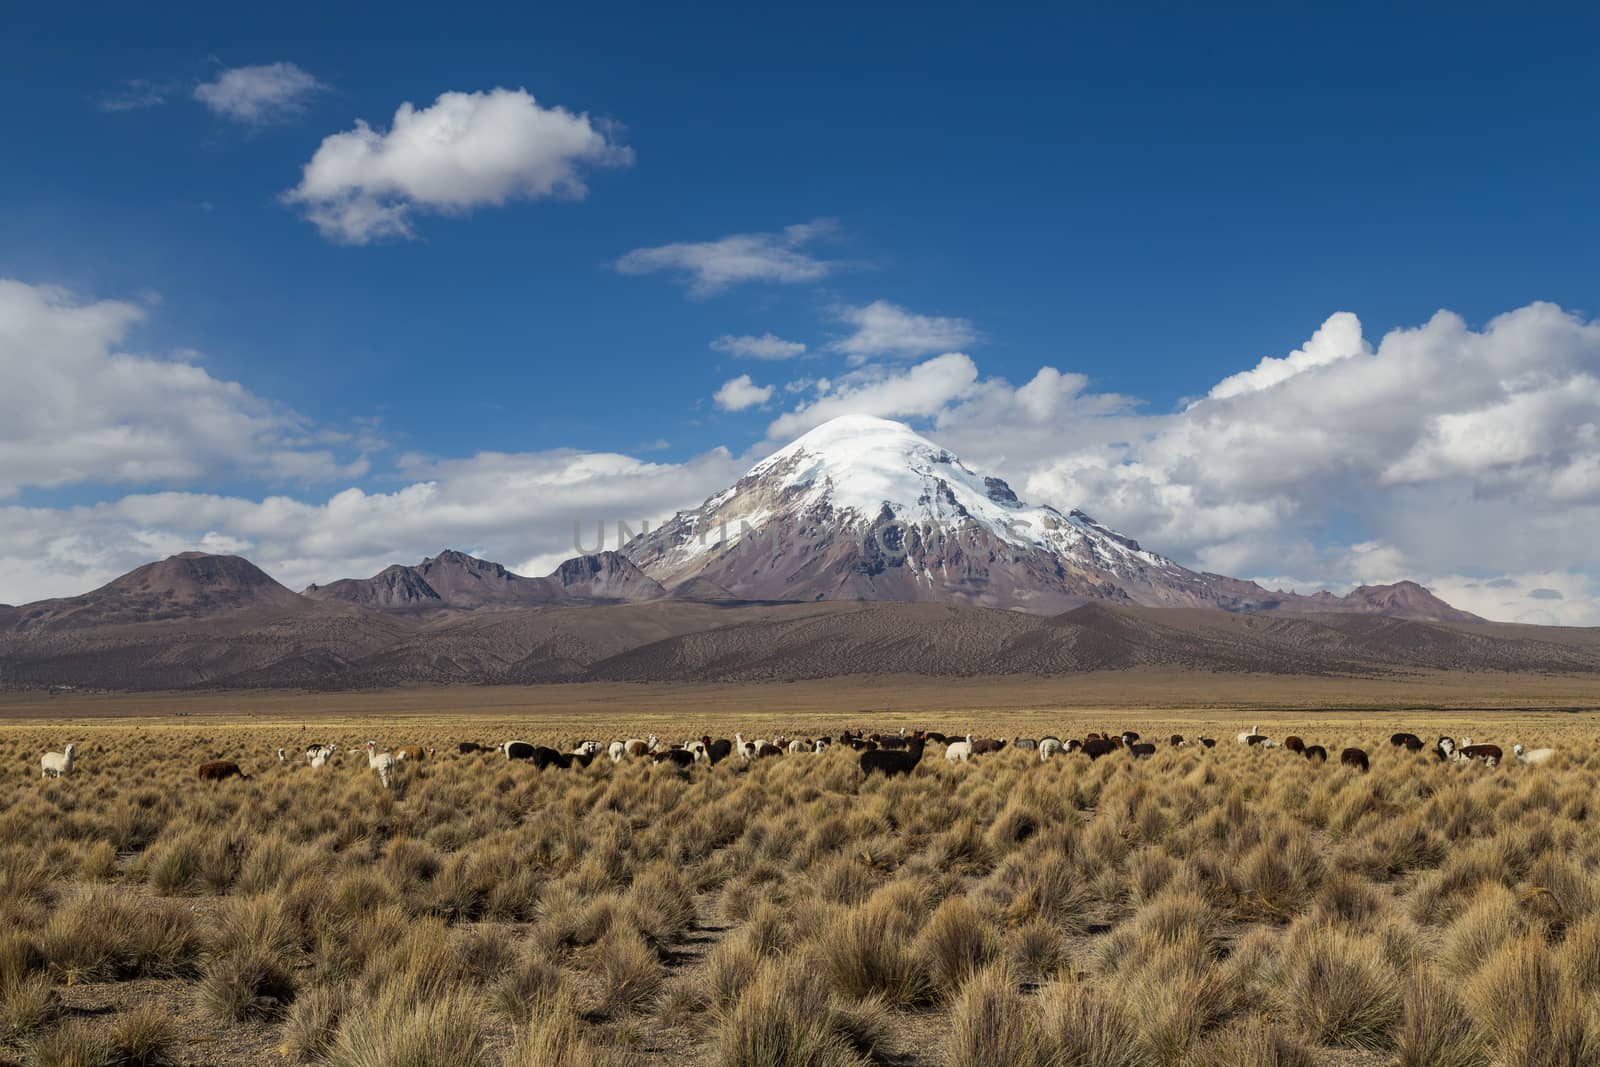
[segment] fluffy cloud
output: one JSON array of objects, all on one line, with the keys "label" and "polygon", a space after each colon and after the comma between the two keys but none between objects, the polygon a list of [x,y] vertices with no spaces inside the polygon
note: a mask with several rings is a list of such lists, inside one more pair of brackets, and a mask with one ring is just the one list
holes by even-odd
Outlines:
[{"label": "fluffy cloud", "polygon": [[300,112],[310,97],[324,86],[312,75],[292,62],[277,62],[272,64],[238,67],[222,71],[213,80],[198,85],[193,92],[194,98],[218,116],[241,123],[254,125],[277,121]]},{"label": "fluffy cloud", "polygon": [[979,339],[980,335],[968,319],[919,315],[882,299],[863,306],[847,306],[836,309],[836,318],[854,328],[852,333],[830,345],[831,350],[845,354],[857,363],[876,357],[912,358],[959,349]]},{"label": "fluffy cloud", "polygon": [[837,225],[832,219],[820,219],[787,227],[778,233],[737,234],[707,242],[682,242],[632,250],[618,259],[614,267],[621,273],[635,275],[667,271],[679,274],[688,284],[691,295],[704,298],[740,283],[756,281],[791,283],[814,281],[825,276],[835,265],[803,251],[804,246],[835,231]]},{"label": "fluffy cloud", "polygon": [[808,349],[804,343],[787,341],[769,332],[761,336],[741,335],[724,335],[711,342],[711,348],[737,357],[771,361],[791,359],[804,355]]},{"label": "fluffy cloud", "polygon": [[771,397],[774,391],[773,386],[756,386],[749,375],[745,374],[726,381],[713,395],[714,404],[721,410],[733,412],[741,411],[766,403]]},{"label": "fluffy cloud", "polygon": [[355,129],[326,137],[304,170],[301,182],[284,196],[287,202],[301,206],[328,239],[359,245],[384,237],[413,237],[412,217],[419,212],[465,213],[479,206],[552,197],[583,198],[587,191],[582,172],[587,168],[631,165],[633,150],[615,143],[609,130],[588,116],[556,107],[541,107],[527,91],[498,88],[488,92],[443,92],[431,107],[419,109],[408,102],[400,106],[387,133],[358,120]]},{"label": "fluffy cloud", "polygon": [[1600,325],[1540,302],[1497,317],[1478,330],[1446,311],[1417,328],[1394,330],[1372,349],[1351,315],[1335,315],[1300,351],[1227,379],[1206,397],[1176,413],[1140,414],[1126,399],[1084,394],[1070,375],[1039,377],[1018,389],[991,380],[931,414],[939,438],[975,462],[996,466],[1025,494],[1064,506],[1078,505],[1190,565],[1246,576],[1298,575],[1303,588],[1416,578],[1450,589],[1464,588],[1470,575],[1532,575],[1560,559],[1567,579],[1534,583],[1564,593],[1559,603],[1523,595],[1495,601],[1483,587],[1466,606],[1492,604],[1494,618],[1519,618],[1531,609],[1569,621],[1600,621],[1600,605],[1577,576],[1600,572],[1600,540],[1591,535],[1600,519]]},{"label": "fluffy cloud", "polygon": [[934,415],[956,401],[972,393],[978,380],[978,369],[969,357],[960,353],[950,353],[893,373],[877,371],[859,372],[834,381],[821,383],[819,396],[773,421],[768,428],[769,440],[785,441],[841,414],[865,414],[894,418],[922,418]]},{"label": "fluffy cloud", "polygon": [[128,333],[145,315],[140,306],[118,301],[84,302],[59,289],[0,279],[0,497],[12,496],[22,487],[53,487],[86,482],[117,483],[183,482],[223,469],[240,469],[257,476],[286,480],[313,480],[364,473],[364,462],[338,460],[326,437],[308,433],[305,423],[248,392],[241,384],[217,379],[192,361],[148,358],[119,350]]},{"label": "fluffy cloud", "polygon": [[84,591],[149,560],[190,549],[244,554],[292,589],[344,577],[369,575],[395,561],[415,561],[452,546],[500,561],[524,574],[543,574],[580,551],[619,547],[619,523],[637,533],[646,522],[653,528],[677,509],[693,506],[734,480],[744,467],[719,448],[680,464],[651,463],[621,454],[568,451],[517,454],[487,453],[464,459],[410,462],[407,485],[382,494],[351,487],[319,503],[278,496],[261,499],[174,492],[132,495],[101,504],[71,508],[0,507],[0,600],[13,603]]},{"label": "fluffy cloud", "polygon": [[1370,347],[1366,344],[1358,317],[1348,312],[1340,312],[1331,316],[1303,347],[1282,358],[1264,357],[1254,369],[1229,376],[1212,388],[1209,393],[1210,398],[1219,399],[1262,390],[1286,380],[1303,371],[1357,356],[1370,354]]}]

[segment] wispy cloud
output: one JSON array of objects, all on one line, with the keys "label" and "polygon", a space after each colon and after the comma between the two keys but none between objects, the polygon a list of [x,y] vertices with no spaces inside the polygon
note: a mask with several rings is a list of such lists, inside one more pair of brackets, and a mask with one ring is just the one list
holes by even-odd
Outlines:
[{"label": "wispy cloud", "polygon": [[174,90],[173,84],[139,79],[126,81],[117,89],[98,98],[97,105],[102,111],[115,113],[146,109],[163,105]]},{"label": "wispy cloud", "polygon": [[817,219],[808,223],[791,225],[778,232],[737,234],[711,241],[675,243],[632,250],[618,259],[614,267],[623,274],[638,275],[666,271],[676,273],[687,282],[691,295],[701,297],[713,295],[744,282],[803,283],[823,278],[837,265],[804,252],[804,247],[837,231],[836,219]]},{"label": "wispy cloud", "polygon": [[761,336],[743,335],[724,335],[711,342],[710,347],[714,350],[741,358],[774,361],[796,358],[805,354],[808,348],[804,343],[788,341],[769,332]]},{"label": "wispy cloud", "polygon": [[955,351],[980,339],[980,334],[968,319],[916,314],[883,299],[862,306],[843,306],[834,311],[838,319],[854,328],[852,333],[828,346],[831,350],[844,354],[857,362],[877,357],[910,358]]},{"label": "wispy cloud", "polygon": [[192,97],[218,116],[247,125],[259,125],[283,120],[302,111],[311,97],[325,87],[317,78],[292,62],[277,62],[271,64],[239,67],[224,70],[212,80],[194,87]]}]

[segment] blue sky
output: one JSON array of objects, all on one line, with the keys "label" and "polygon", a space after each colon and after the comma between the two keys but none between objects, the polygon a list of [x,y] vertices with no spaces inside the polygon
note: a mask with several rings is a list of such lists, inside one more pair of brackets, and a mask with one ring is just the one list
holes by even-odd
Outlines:
[{"label": "blue sky", "polygon": [[[1420,576],[1502,617],[1522,617],[1509,594],[1471,587],[1512,575],[1515,595],[1555,587],[1563,598],[1532,597],[1530,621],[1600,621],[1588,601],[1596,562],[1577,532],[1596,500],[1582,483],[1540,518],[1538,538],[1514,525],[1529,472],[1584,482],[1585,382],[1592,376],[1600,159],[1592,141],[1600,19],[1584,8],[1497,10],[1111,8],[641,6],[464,13],[441,25],[438,9],[388,7],[380,17],[282,5],[260,12],[204,7],[11,15],[0,53],[0,83],[30,106],[13,110],[0,175],[0,274],[61,313],[111,302],[137,311],[95,335],[106,351],[203,369],[200,391],[246,430],[184,429],[217,455],[202,463],[58,462],[20,430],[0,431],[13,472],[0,488],[0,601],[74,590],[149,551],[198,543],[237,547],[298,583],[457,542],[529,566],[561,555],[556,530],[596,508],[643,516],[682,505],[821,413],[869,406],[944,437],[1054,504],[1083,506],[1189,564],[1330,586]],[[1555,306],[1576,353],[1550,361],[1547,334],[1529,324],[1530,352],[1480,355],[1476,371],[1503,388],[1413,410],[1414,428],[1385,460],[1299,469],[1292,493],[1181,475],[1210,456],[1193,423],[1260,418],[1221,398],[1185,416],[1225,378],[1301,348],[1335,312],[1360,318],[1338,362],[1380,362],[1385,336],[1451,310],[1479,337],[1494,319],[1542,302]],[[562,507],[473,518],[467,496],[454,526],[415,516],[297,539],[260,517],[262,501],[284,497],[327,518],[329,502],[351,488],[399,509],[408,486],[520,485],[505,464],[552,492],[567,478],[612,478]],[[521,155],[455,186],[440,177],[471,145],[387,160],[336,158],[360,120],[386,143],[402,103],[430,115],[444,93],[483,127],[489,147],[523,139]],[[1567,399],[1550,433],[1463,466],[1444,438],[1485,439],[1448,420],[1531,410],[1507,359]],[[64,402],[60,411],[89,410],[83,450],[171,431],[159,403]],[[17,326],[0,364],[20,405],[38,359],[77,368],[60,388],[98,373]],[[999,406],[1044,367],[1072,378],[1023,435]],[[741,358],[711,343],[770,334],[807,351],[784,360]],[[746,272],[721,285],[668,265],[691,262]],[[399,219],[386,228],[350,222],[351,198]],[[1413,509],[1451,516],[1447,530],[1417,529]],[[627,457],[597,475],[574,455]],[[1339,405],[1325,453],[1356,418]],[[1469,341],[1427,366],[1472,362]],[[1462,544],[1462,523],[1489,531]]]}]

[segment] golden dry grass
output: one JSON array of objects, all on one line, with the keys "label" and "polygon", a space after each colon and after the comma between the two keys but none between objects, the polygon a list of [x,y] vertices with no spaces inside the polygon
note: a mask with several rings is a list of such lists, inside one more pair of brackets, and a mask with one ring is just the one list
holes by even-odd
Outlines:
[{"label": "golden dry grass", "polygon": [[[1007,700],[871,713],[809,706],[689,708],[640,702],[516,715],[502,693],[455,694],[429,714],[424,693],[390,694],[398,710],[287,694],[168,698],[181,718],[115,718],[56,697],[64,722],[11,721],[0,738],[0,1061],[132,1063],[528,1064],[1258,1065],[1582,1065],[1600,1062],[1600,841],[1593,810],[1600,787],[1600,731],[1592,714],[1272,708],[1007,706]],[[1215,735],[1216,749],[1160,747],[1152,760],[1001,753],[950,766],[936,747],[909,779],[864,779],[847,749],[679,771],[638,760],[545,772],[492,755],[456,756],[455,743],[513,737],[566,749],[582,738],[809,735],[906,723],[962,733],[1071,736],[1092,729]],[[1394,729],[1559,748],[1543,767],[1446,764],[1388,746]],[[1328,747],[1361,746],[1372,755],[1370,775],[1236,744],[1232,735],[1252,725]],[[368,738],[440,749],[383,790],[358,749]],[[40,781],[38,756],[76,740],[80,761],[67,779]],[[194,767],[216,757],[238,760],[252,779],[200,784]],[[347,750],[325,769],[275,760],[327,740]]]}]

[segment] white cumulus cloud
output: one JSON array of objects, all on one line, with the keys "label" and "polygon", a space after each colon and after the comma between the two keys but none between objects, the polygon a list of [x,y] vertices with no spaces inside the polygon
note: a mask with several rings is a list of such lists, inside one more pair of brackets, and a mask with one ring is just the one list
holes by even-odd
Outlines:
[{"label": "white cumulus cloud", "polygon": [[741,411],[766,403],[771,397],[774,391],[774,386],[756,386],[749,375],[745,374],[724,382],[713,396],[714,403],[721,410],[733,412]]},{"label": "white cumulus cloud", "polygon": [[185,482],[228,469],[277,480],[314,480],[365,473],[363,461],[337,459],[328,439],[310,433],[303,421],[256,396],[239,383],[220,380],[188,358],[162,359],[123,351],[122,344],[146,311],[122,300],[84,301],[61,289],[0,278],[0,497],[14,495],[20,488],[95,483]]},{"label": "white cumulus cloud", "polygon": [[486,92],[445,92],[425,109],[403,102],[386,132],[359,120],[354,129],[327,137],[304,168],[301,182],[285,194],[285,201],[300,206],[326,238],[359,245],[384,237],[413,237],[413,216],[425,212],[461,214],[478,207],[553,197],[583,198],[587,192],[584,175],[588,168],[628,166],[634,161],[631,149],[616,143],[610,130],[587,114],[539,105],[527,91],[499,88]]},{"label": "white cumulus cloud", "polygon": [[935,415],[949,405],[973,393],[978,379],[978,368],[966,354],[949,353],[913,366],[891,372],[860,372],[820,384],[819,396],[773,421],[767,430],[770,441],[787,440],[837,416],[848,414],[867,414],[889,418],[920,418]]},{"label": "white cumulus cloud", "polygon": [[263,499],[182,492],[136,494],[94,505],[57,508],[0,506],[0,602],[17,603],[87,591],[142,563],[188,549],[245,555],[292,589],[345,577],[365,577],[396,561],[413,562],[451,546],[502,562],[524,574],[541,574],[578,553],[619,548],[620,539],[665,519],[729,484],[744,468],[723,449],[716,449],[681,463],[652,463],[622,454],[557,450],[533,453],[485,453],[460,459],[412,461],[405,485],[385,493],[350,487],[319,501],[272,495]]},{"label": "white cumulus cloud", "polygon": [[1218,399],[1261,390],[1286,380],[1305,370],[1361,355],[1369,355],[1371,351],[1364,338],[1359,318],[1350,312],[1339,312],[1329,317],[1304,346],[1282,358],[1264,357],[1254,369],[1232,375],[1222,380],[1210,390],[1209,396]]},{"label": "white cumulus cloud", "polygon": [[270,64],[238,67],[223,70],[213,80],[197,85],[193,92],[194,98],[218,116],[237,122],[255,125],[281,120],[302,111],[309,98],[324,87],[313,75],[291,62],[276,62]]}]

